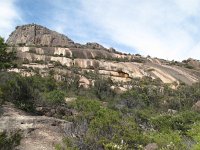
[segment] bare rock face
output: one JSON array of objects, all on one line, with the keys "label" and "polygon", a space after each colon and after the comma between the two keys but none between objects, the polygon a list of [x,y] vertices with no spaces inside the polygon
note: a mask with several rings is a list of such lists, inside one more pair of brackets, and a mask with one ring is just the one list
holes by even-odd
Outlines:
[{"label": "bare rock face", "polygon": [[97,43],[86,43],[86,45],[84,45],[88,48],[95,49],[105,49],[103,46]]},{"label": "bare rock face", "polygon": [[192,109],[198,112],[200,112],[200,100],[198,101],[194,104],[192,108],[194,108]]},{"label": "bare rock face", "polygon": [[65,36],[54,31],[52,31],[42,26],[34,24],[28,24],[30,25],[25,25],[16,27],[16,30],[13,32],[11,34],[7,41],[8,44],[17,46],[18,45],[26,45],[31,46],[29,45],[40,46],[60,46],[64,47],[64,46],[68,47],[72,47],[74,46],[74,42],[72,40]]},{"label": "bare rock face", "polygon": [[72,136],[73,132],[70,132],[73,130],[71,121],[69,122],[51,117],[41,116],[33,116],[25,112],[14,107],[14,105],[10,103],[6,103],[6,104],[2,106],[0,110],[2,111],[2,113],[0,117],[0,132],[5,131],[9,133],[11,131],[16,131],[20,130],[22,134],[22,138],[20,144],[17,148],[17,149],[24,150],[54,150],[56,144],[60,144],[62,141],[63,137],[68,136]]},{"label": "bare rock face", "polygon": [[[75,43],[66,36],[63,35],[39,25],[33,24],[19,26],[10,36],[7,41],[7,44],[11,46],[15,46],[17,53],[18,58],[22,60],[25,65],[22,67],[29,68],[38,68],[44,75],[44,72],[48,74],[45,70],[47,68],[54,68],[57,77],[62,78],[58,71],[58,65],[62,68],[62,72],[66,72],[66,68],[78,68],[81,72],[88,71],[93,71],[97,72],[101,75],[106,77],[110,77],[113,81],[120,82],[128,82],[135,78],[141,78],[147,76],[153,79],[160,79],[164,83],[172,84],[172,88],[176,88],[182,82],[190,85],[199,81],[200,81],[200,62],[196,60],[190,59],[183,62],[177,62],[178,64],[168,61],[156,58],[147,57],[147,58],[140,55],[134,55],[121,53],[112,48],[108,49],[97,43],[87,43],[84,45]],[[89,77],[88,81],[83,77],[80,81],[80,86],[87,87],[91,84]],[[44,65],[46,64],[58,64],[56,66]],[[66,77],[66,73],[64,73],[64,77]],[[40,64],[34,64],[36,63],[42,63]]]}]

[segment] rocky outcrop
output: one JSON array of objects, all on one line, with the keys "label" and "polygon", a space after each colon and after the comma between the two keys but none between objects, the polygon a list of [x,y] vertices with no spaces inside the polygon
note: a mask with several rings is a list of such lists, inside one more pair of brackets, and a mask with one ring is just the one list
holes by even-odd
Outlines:
[{"label": "rocky outcrop", "polygon": [[[63,66],[63,71],[65,67],[65,66],[69,68],[78,68],[82,70],[83,71],[92,71],[96,70],[99,74],[110,77],[115,81],[121,81],[125,82],[129,81],[134,78],[141,78],[145,76],[148,76],[154,78],[158,78],[165,83],[174,83],[179,84],[180,81],[190,85],[191,84],[199,81],[199,76],[196,75],[183,68],[175,66],[170,66],[148,62],[148,63],[125,62],[120,62],[104,60],[89,59],[77,58],[76,59],[63,57],[64,56],[55,56],[41,55],[33,53],[27,52],[22,52],[18,51],[18,54],[20,58],[24,60],[28,60],[29,64],[22,65],[27,67],[28,68],[38,68],[40,69],[45,68],[49,68],[49,65],[40,64],[36,63],[37,64],[31,63],[34,62],[45,63],[50,64],[50,62],[56,62]],[[56,64],[54,67],[56,68]]]},{"label": "rocky outcrop", "polygon": [[157,150],[158,149],[158,145],[155,143],[150,143],[144,147],[144,150]]},{"label": "rocky outcrop", "polygon": [[200,112],[200,100],[198,101],[193,105],[192,109],[198,112]]},{"label": "rocky outcrop", "polygon": [[185,63],[187,68],[191,68],[200,69],[200,61],[199,60],[195,60],[195,59],[190,58],[188,59],[183,61],[183,63]]},{"label": "rocky outcrop", "polygon": [[54,31],[52,31],[42,26],[34,24],[30,24],[28,25],[18,26],[14,32],[12,32],[7,41],[8,44],[11,45],[22,45],[46,46],[65,46],[72,47],[74,46],[74,42],[72,40],[65,36]]},{"label": "rocky outcrop", "polygon": [[4,104],[1,108],[2,115],[0,117],[0,131],[4,131],[8,132],[17,130],[16,131],[20,130],[22,133],[22,139],[19,146],[18,145],[17,149],[24,150],[53,150],[55,149],[55,145],[62,142],[62,138],[65,136],[72,136],[72,123],[62,120],[51,117],[41,116],[33,116],[22,111],[14,107],[11,103]]},{"label": "rocky outcrop", "polygon": [[[75,43],[67,37],[54,31],[48,29],[39,25],[31,24],[22,26],[17,27],[15,31],[11,34],[7,41],[10,46],[15,46],[16,51],[19,58],[22,59],[25,64],[23,65],[23,69],[34,68],[38,68],[43,75],[48,73],[47,69],[52,69],[57,73],[56,78],[60,79],[69,74],[71,68],[75,68],[79,70],[79,73],[86,71],[97,72],[101,75],[107,77],[111,77],[112,80],[118,82],[126,82],[130,81],[135,78],[141,78],[147,76],[154,79],[159,78],[162,82],[172,84],[172,87],[175,88],[182,82],[190,85],[194,83],[199,81],[200,77],[199,61],[191,59],[183,62],[172,62],[156,58],[147,57],[147,58],[137,55],[124,54],[119,52],[112,48],[108,49],[97,43],[88,43],[84,45],[79,44]],[[80,86],[87,87],[92,83],[91,80],[81,76]],[[26,70],[23,70],[24,74],[26,74]]]}]

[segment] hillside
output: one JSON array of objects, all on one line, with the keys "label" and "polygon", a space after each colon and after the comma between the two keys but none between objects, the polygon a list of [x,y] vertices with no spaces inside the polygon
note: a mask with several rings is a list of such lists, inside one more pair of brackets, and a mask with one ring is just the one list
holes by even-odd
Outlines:
[{"label": "hillside", "polygon": [[97,43],[92,43],[80,44],[76,43],[66,36],[36,24],[29,24],[17,27],[11,34],[5,44],[4,39],[0,38],[0,150],[27,150],[31,149],[36,150],[141,150],[196,150],[200,149],[200,72],[200,61],[190,58],[181,62],[142,56],[138,54],[124,54],[112,48],[106,48]]},{"label": "hillside", "polygon": [[[25,68],[39,68],[42,74],[48,74],[50,70],[54,70],[59,78],[64,78],[71,73],[71,68],[76,68],[79,70],[80,74],[84,72],[92,72],[96,71],[100,74],[106,77],[111,77],[112,80],[116,82],[126,82],[130,81],[135,78],[141,78],[147,76],[154,79],[159,78],[162,82],[172,84],[174,88],[182,82],[190,85],[194,83],[199,81],[200,77],[200,62],[196,60],[190,59],[186,61],[180,62],[172,61],[172,62],[156,58],[144,57],[139,55],[135,55],[125,54],[118,52],[112,48],[108,49],[104,47],[97,43],[88,43],[84,45],[79,44],[74,42],[66,36],[50,30],[42,26],[34,24],[30,24],[17,27],[15,31],[10,35],[6,43],[11,46],[16,48],[17,54],[20,59],[23,60],[21,68],[23,68],[17,71],[24,72],[28,71]],[[90,86],[92,83],[91,79],[86,79],[83,77],[85,80],[85,86]]]}]

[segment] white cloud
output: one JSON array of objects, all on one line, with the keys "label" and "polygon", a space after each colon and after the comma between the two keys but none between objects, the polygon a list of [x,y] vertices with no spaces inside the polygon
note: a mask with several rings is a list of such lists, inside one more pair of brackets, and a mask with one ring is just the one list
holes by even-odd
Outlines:
[{"label": "white cloud", "polygon": [[[110,47],[111,46],[116,47],[108,43],[116,43],[122,47],[129,47],[141,54],[168,59],[186,59],[189,57],[200,59],[200,0],[131,0],[86,0],[82,1],[74,0],[59,0],[53,1],[43,0],[40,5],[51,4],[47,16],[42,16],[37,12],[32,12],[36,18],[41,18],[39,23],[43,24],[52,29],[62,33],[65,33],[80,42],[93,41],[99,42]],[[26,16],[25,12],[20,12],[15,3],[21,0],[0,0],[0,7],[1,11],[0,16],[1,23],[0,24],[0,35],[7,37],[17,24],[22,24],[21,15]],[[35,19],[34,17],[30,19],[33,23]]]},{"label": "white cloud", "polygon": [[15,5],[16,1],[17,0],[1,0],[0,3],[0,11],[1,9],[0,18],[0,22],[1,20],[0,27],[0,36],[5,37],[3,38],[7,38],[9,35],[14,29],[17,24],[17,22],[22,21],[22,20],[20,16],[20,12]]},{"label": "white cloud", "polygon": [[[145,55],[149,55],[169,59],[185,59],[189,57],[194,57],[200,60],[200,49],[198,52],[199,43],[200,39],[200,29],[199,31],[200,22],[196,21],[200,19],[199,11],[200,5],[200,0],[165,0],[167,1],[159,0],[142,0],[109,0],[111,1],[103,0],[87,0],[82,2],[82,8],[85,13],[85,18],[89,19],[92,24],[96,24],[101,30],[110,36],[113,40],[117,42],[128,46],[137,49],[141,53]],[[195,55],[192,54],[194,50]]]}]

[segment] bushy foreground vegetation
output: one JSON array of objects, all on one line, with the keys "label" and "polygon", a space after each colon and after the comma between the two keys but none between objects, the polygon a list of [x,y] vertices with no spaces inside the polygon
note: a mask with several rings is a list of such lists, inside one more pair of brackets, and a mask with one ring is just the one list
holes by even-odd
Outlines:
[{"label": "bushy foreground vegetation", "polygon": [[[98,78],[94,87],[87,90],[78,87],[76,79],[70,78],[70,85],[69,81],[57,82],[51,76],[44,78],[38,75],[30,77],[23,77],[15,73],[0,72],[0,94],[2,103],[5,101],[9,101],[15,104],[19,108],[32,113],[37,113],[36,107],[39,106],[54,108],[62,106],[71,111],[76,113],[62,116],[58,116],[74,123],[75,137],[67,137],[63,140],[63,144],[55,146],[59,149],[142,149],[149,143],[157,143],[160,149],[198,149],[199,148],[200,127],[199,129],[200,114],[191,109],[197,100],[200,100],[200,84],[195,84],[192,86],[181,84],[177,90],[174,90],[157,80],[153,80],[149,78],[136,79],[129,83],[134,87],[132,89],[122,94],[116,94],[107,86],[111,81],[107,79]],[[65,97],[78,97],[75,101],[65,103]]]},{"label": "bushy foreground vegetation", "polygon": [[8,133],[4,132],[1,132],[0,135],[0,150],[11,150],[15,148],[16,145],[17,147],[20,143],[21,138],[21,134],[20,131],[17,131]]},{"label": "bushy foreground vegetation", "polygon": [[[17,107],[23,110],[34,114],[38,114],[38,107],[45,107],[50,109],[65,108],[69,113],[62,113],[62,111],[58,111],[57,117],[73,122],[73,136],[64,138],[62,143],[55,146],[57,150],[81,149],[84,150],[104,149],[108,150],[127,149],[143,149],[148,143],[156,143],[161,150],[185,150],[189,149],[196,150],[200,149],[200,113],[191,108],[200,98],[200,82],[191,86],[182,84],[175,90],[157,80],[153,80],[147,77],[142,79],[134,79],[128,84],[134,88],[122,94],[118,94],[112,91],[109,87],[114,83],[109,79],[104,79],[96,75],[92,75],[96,79],[94,86],[87,90],[80,87],[77,76],[73,76],[61,82],[55,81],[51,74],[47,77],[43,78],[39,75],[27,77],[23,77],[19,74],[6,72],[3,70],[13,65],[10,58],[13,54],[8,55],[5,51],[5,46],[0,38],[0,50],[1,58],[0,67],[0,100],[1,104],[7,101],[12,102]],[[4,149],[10,149],[19,144],[21,137],[17,132],[9,135],[3,131],[0,135],[0,147]],[[69,102],[65,102],[65,97],[76,97],[76,100]]]},{"label": "bushy foreground vegetation", "polygon": [[7,45],[4,41],[4,39],[0,37],[0,70],[5,69],[6,69],[15,65],[15,64],[11,62],[15,59],[16,59],[15,51],[14,50],[10,50],[8,53],[7,49]]}]

